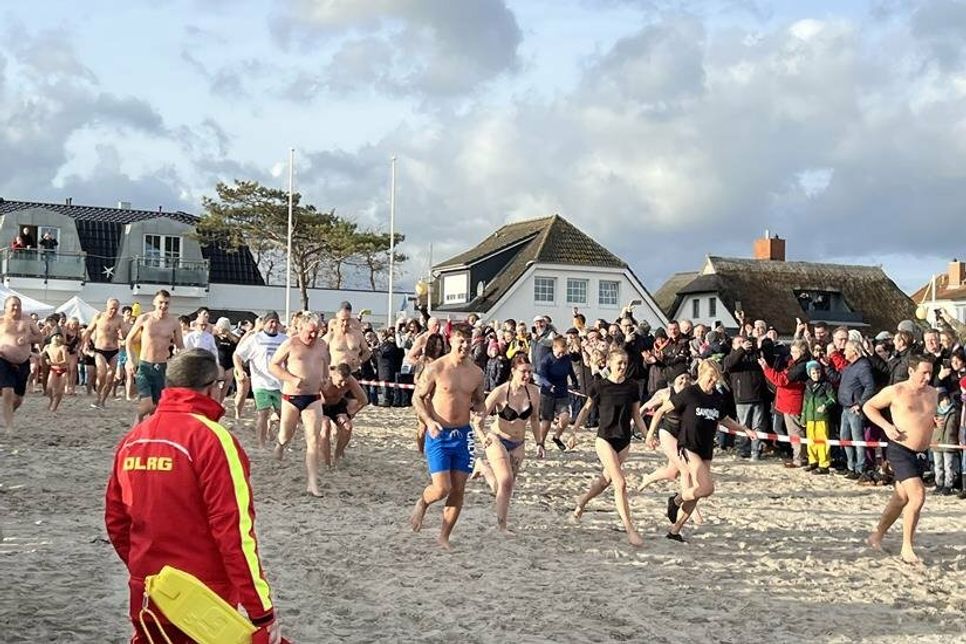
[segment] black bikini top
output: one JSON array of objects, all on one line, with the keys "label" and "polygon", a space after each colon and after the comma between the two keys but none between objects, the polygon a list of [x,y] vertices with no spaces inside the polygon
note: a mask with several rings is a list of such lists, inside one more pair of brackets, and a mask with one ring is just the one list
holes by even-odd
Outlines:
[{"label": "black bikini top", "polygon": [[519,412],[511,407],[509,406],[510,392],[510,388],[508,385],[507,390],[507,404],[498,414],[499,417],[509,422],[528,419],[531,415],[533,410],[533,404],[530,396],[529,389],[527,389],[527,395],[529,404],[527,408]]}]

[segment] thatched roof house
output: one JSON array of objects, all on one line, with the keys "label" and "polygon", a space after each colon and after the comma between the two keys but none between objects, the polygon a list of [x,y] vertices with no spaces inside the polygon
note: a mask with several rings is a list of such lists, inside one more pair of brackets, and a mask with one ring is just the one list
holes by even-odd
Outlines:
[{"label": "thatched roof house", "polygon": [[[900,320],[915,318],[915,305],[879,267],[785,261],[784,240],[773,237],[757,240],[755,259],[709,256],[702,270],[686,284],[675,289],[676,295],[669,309],[669,317],[710,324],[720,320],[726,327],[737,328],[734,312],[741,309],[749,320],[764,319],[785,337],[794,334],[796,318],[811,322],[823,321],[833,326],[841,325],[873,331],[894,330]],[[658,298],[665,290],[666,284],[658,293]]]}]

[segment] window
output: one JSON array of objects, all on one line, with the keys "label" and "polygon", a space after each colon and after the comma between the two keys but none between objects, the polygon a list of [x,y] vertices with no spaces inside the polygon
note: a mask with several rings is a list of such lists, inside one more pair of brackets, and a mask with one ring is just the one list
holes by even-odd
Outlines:
[{"label": "window", "polygon": [[181,254],[181,237],[151,234],[144,235],[144,249],[145,265],[163,268],[175,266],[180,262]]},{"label": "window", "polygon": [[464,303],[468,300],[469,278],[467,273],[459,273],[461,274],[443,276],[443,290],[445,303]]},{"label": "window", "polygon": [[44,238],[45,234],[50,233],[51,237],[55,240],[59,242],[60,240],[60,230],[58,227],[46,226],[38,226],[38,241]]},{"label": "window", "polygon": [[716,297],[710,297],[709,300],[709,304],[708,313],[709,317],[713,318],[716,314],[717,301]]},{"label": "window", "polygon": [[602,280],[599,283],[599,297],[598,301],[600,306],[618,306],[620,295],[620,282],[616,281]]},{"label": "window", "polygon": [[534,301],[538,303],[555,303],[555,290],[556,278],[542,277],[534,277]]},{"label": "window", "polygon": [[691,318],[700,318],[700,298],[696,298],[692,300],[692,313]]},{"label": "window", "polygon": [[587,304],[588,279],[567,278],[567,304]]}]

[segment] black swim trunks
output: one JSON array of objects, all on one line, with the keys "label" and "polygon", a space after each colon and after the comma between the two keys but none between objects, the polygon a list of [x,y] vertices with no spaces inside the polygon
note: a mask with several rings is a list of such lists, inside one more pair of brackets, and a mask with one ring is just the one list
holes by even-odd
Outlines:
[{"label": "black swim trunks", "polygon": [[344,399],[337,403],[332,405],[323,405],[323,414],[331,420],[336,421],[340,415],[348,416],[347,401]]},{"label": "black swim trunks", "polygon": [[93,351],[103,356],[106,361],[110,363],[118,354],[120,350],[118,349],[102,349],[94,348]]},{"label": "black swim trunks", "polygon": [[282,399],[290,403],[300,412],[302,412],[315,402],[320,400],[321,396],[318,394],[283,394]]},{"label": "black swim trunks", "polygon": [[893,470],[894,474],[894,481],[899,482],[912,478],[922,478],[922,466],[923,460],[919,458],[922,453],[913,451],[901,444],[894,442],[889,442],[886,451],[886,458]]},{"label": "black swim trunks", "polygon": [[12,363],[0,357],[0,389],[7,388],[13,388],[15,396],[22,397],[25,395],[30,373],[30,361],[29,359],[22,363],[18,364]]}]

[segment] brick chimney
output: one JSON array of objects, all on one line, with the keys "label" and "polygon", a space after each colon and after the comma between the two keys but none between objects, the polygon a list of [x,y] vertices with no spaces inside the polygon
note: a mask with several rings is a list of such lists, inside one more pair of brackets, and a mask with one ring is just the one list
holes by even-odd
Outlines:
[{"label": "brick chimney", "polygon": [[953,259],[948,268],[948,288],[955,289],[966,287],[966,262]]},{"label": "brick chimney", "polygon": [[785,261],[786,255],[786,241],[777,235],[771,236],[767,229],[763,238],[756,239],[754,243],[754,257],[759,260],[778,261]]}]

